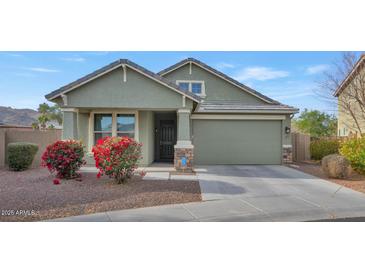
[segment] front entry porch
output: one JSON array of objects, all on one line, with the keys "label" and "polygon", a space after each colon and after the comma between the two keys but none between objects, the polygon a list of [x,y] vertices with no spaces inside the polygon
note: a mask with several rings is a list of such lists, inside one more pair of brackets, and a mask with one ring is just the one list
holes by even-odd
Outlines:
[{"label": "front entry porch", "polygon": [[63,131],[63,139],[79,139],[84,143],[87,150],[87,155],[86,159],[89,166],[94,166],[94,162],[91,151],[98,138],[105,136],[123,136],[123,134],[127,134],[143,144],[142,149],[142,159],[140,162],[140,167],[147,167],[154,163],[171,163],[179,171],[191,171],[193,167],[193,146],[191,142],[191,132],[190,109],[164,110],[119,109],[64,109],[64,118],[66,122]]},{"label": "front entry porch", "polygon": [[174,167],[179,171],[191,171],[193,167],[193,145],[191,144],[190,117],[190,110],[186,109],[180,109],[175,112],[155,112],[154,116],[155,140],[155,155],[154,159],[156,163],[163,162],[169,162],[174,163]]}]

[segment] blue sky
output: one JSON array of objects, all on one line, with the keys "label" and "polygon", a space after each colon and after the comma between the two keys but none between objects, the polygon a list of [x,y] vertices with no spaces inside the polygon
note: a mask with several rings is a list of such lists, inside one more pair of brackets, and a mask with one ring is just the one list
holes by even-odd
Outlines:
[{"label": "blue sky", "polygon": [[332,62],[341,57],[341,52],[0,52],[0,105],[18,108],[31,108],[36,109],[39,103],[45,102],[44,95],[60,87],[120,58],[127,58],[155,72],[159,71],[187,57],[194,57],[221,71],[264,94],[283,103],[300,108],[317,109],[324,111],[333,111],[327,103],[320,99],[316,93],[317,81],[322,77],[323,71],[331,69]]}]

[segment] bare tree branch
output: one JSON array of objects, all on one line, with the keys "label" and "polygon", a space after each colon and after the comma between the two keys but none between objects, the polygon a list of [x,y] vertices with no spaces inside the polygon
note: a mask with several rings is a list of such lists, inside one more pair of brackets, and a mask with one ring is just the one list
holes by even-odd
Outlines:
[{"label": "bare tree branch", "polygon": [[[318,93],[319,97],[339,108],[340,115],[344,115],[345,119],[341,120],[347,128],[356,132],[363,133],[365,129],[365,72],[364,65],[360,65],[353,74],[349,76],[354,69],[359,59],[359,54],[352,52],[345,52],[340,60],[333,61],[332,70],[324,72],[322,79],[318,83],[319,92]],[[341,87],[342,90],[338,97],[334,97],[334,93]],[[341,86],[343,82],[347,77],[351,77],[346,80],[346,85],[342,87]]]}]

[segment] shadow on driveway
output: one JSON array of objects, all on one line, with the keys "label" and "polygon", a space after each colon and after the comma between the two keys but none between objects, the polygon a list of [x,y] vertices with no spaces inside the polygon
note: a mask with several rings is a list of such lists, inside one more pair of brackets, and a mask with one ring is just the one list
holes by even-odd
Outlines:
[{"label": "shadow on driveway", "polygon": [[350,218],[345,218],[329,219],[318,220],[312,221],[307,221],[310,222],[365,222],[365,217],[352,217]]},{"label": "shadow on driveway", "polygon": [[200,185],[202,193],[217,194],[232,195],[236,195],[243,194],[247,192],[245,188],[241,186],[223,181],[211,181],[203,179],[201,180],[200,181]]}]

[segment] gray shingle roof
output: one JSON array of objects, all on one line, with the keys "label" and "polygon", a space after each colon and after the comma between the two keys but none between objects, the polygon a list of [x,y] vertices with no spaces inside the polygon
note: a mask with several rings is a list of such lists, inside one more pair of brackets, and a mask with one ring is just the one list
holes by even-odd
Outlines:
[{"label": "gray shingle roof", "polygon": [[249,87],[236,80],[221,72],[198,60],[194,58],[187,58],[157,73],[162,76],[173,70],[190,62],[196,63],[207,70],[212,72],[218,75],[223,78],[229,82],[230,82],[255,95],[260,98],[272,104],[280,104],[280,102],[274,100]]},{"label": "gray shingle roof", "polygon": [[46,99],[51,99],[61,95],[62,93],[66,92],[74,87],[87,82],[93,78],[98,76],[109,70],[115,69],[119,67],[124,64],[142,72],[153,78],[158,81],[165,84],[171,88],[184,94],[188,97],[192,99],[197,102],[201,101],[200,97],[191,92],[180,89],[176,84],[172,83],[166,79],[157,74],[156,74],[145,68],[127,59],[120,59],[114,62],[113,62],[108,65],[101,68],[85,76],[50,93],[45,96]]},{"label": "gray shingle roof", "polygon": [[263,113],[297,113],[299,110],[293,107],[281,104],[250,105],[237,101],[207,101],[199,104],[194,113],[258,113],[256,112]]}]

